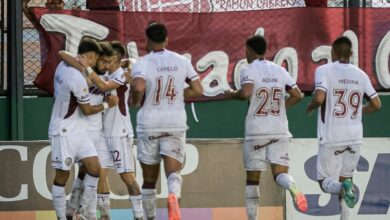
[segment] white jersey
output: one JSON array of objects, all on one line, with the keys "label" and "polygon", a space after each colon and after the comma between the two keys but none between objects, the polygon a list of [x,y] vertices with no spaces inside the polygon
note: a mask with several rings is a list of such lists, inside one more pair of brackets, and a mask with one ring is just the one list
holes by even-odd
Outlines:
[{"label": "white jersey", "polygon": [[103,122],[104,136],[107,137],[125,137],[123,136],[133,137],[133,131],[130,117],[128,104],[129,92],[129,85],[125,83],[126,79],[124,75],[124,71],[122,68],[118,68],[117,70],[108,76],[108,81],[111,80],[121,85],[113,92],[118,96],[119,100],[118,105],[108,109],[104,112],[103,117]]},{"label": "white jersey", "polygon": [[63,62],[61,62],[57,67],[54,79],[54,95],[55,101],[53,106],[49,128],[49,136],[62,135],[68,135],[86,131],[86,118],[83,114],[78,106],[78,103],[85,104],[89,103],[90,101],[87,82],[79,71]]},{"label": "white jersey", "polygon": [[286,113],[285,102],[286,91],[291,89],[297,87],[296,83],[284,68],[272,62],[264,60],[255,60],[240,72],[241,85],[248,83],[253,84],[253,93],[250,99],[250,104],[246,118],[245,129],[245,139],[249,140],[263,138],[277,138],[290,137],[292,136],[288,128],[288,122]]},{"label": "white jersey", "polygon": [[133,78],[140,77],[146,79],[146,90],[144,103],[137,115],[137,132],[162,132],[185,131],[188,129],[187,124],[187,118],[185,110],[184,97],[185,80],[195,80],[200,78],[193,68],[189,60],[183,56],[168,50],[162,50],[150,53],[134,64],[133,69]]},{"label": "white jersey", "polygon": [[362,115],[362,103],[363,97],[374,98],[377,94],[372,85],[368,77],[363,71],[351,64],[346,64],[335,62],[318,67],[315,74],[315,80],[316,90],[322,90],[326,92],[326,98],[324,103],[318,112],[318,126],[317,133],[320,144],[327,146],[336,146],[362,143],[363,136]]},{"label": "white jersey", "polygon": [[[95,114],[87,116],[88,127],[88,131],[103,131],[103,112],[100,112]],[[100,89],[95,86],[97,85],[93,85],[89,88],[90,100],[90,104],[93,105],[99,105],[103,103],[104,97],[104,93]],[[107,80],[107,77],[103,75],[98,76],[104,80]]]}]

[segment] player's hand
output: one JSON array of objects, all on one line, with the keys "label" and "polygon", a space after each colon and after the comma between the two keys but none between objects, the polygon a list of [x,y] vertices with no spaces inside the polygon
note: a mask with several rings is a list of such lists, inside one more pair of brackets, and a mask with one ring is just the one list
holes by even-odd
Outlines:
[{"label": "player's hand", "polygon": [[89,67],[89,65],[88,58],[83,55],[78,55],[76,58],[78,61],[85,69]]},{"label": "player's hand", "polygon": [[224,94],[227,98],[234,98],[237,94],[238,91],[231,89],[227,90],[226,91],[225,89]]},{"label": "player's hand", "polygon": [[106,101],[108,104],[110,108],[117,105],[119,103],[119,99],[118,96],[117,96],[110,95],[106,97]]},{"label": "player's hand", "polygon": [[310,116],[313,114],[313,109],[311,107],[311,103],[309,103],[306,109],[306,113],[309,117]]},{"label": "player's hand", "polygon": [[124,75],[126,84],[130,84],[132,82],[132,78],[129,70],[128,70],[126,71],[125,71],[123,75]]}]

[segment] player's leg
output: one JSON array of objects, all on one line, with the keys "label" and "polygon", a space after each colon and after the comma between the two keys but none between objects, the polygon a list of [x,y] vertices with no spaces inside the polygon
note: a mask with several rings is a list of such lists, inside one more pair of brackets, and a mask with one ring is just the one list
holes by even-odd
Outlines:
[{"label": "player's leg", "polygon": [[96,219],[97,194],[97,187],[99,176],[100,170],[100,166],[99,161],[97,156],[93,156],[91,157],[86,157],[81,160],[85,167],[87,171],[83,183],[83,191],[80,197],[78,209],[76,211],[76,215],[80,215],[84,217],[87,216],[90,220]]},{"label": "player's leg", "polygon": [[271,164],[272,171],[275,179],[276,183],[283,188],[289,191],[293,199],[294,204],[300,212],[306,212],[308,208],[307,201],[305,195],[301,192],[292,176],[288,173],[289,167],[289,138],[280,138],[278,139],[273,139],[269,141],[270,145],[266,146],[267,152],[267,157]]},{"label": "player's leg", "polygon": [[294,204],[298,209],[298,210],[302,212],[307,212],[308,208],[307,200],[305,196],[301,191],[293,178],[288,172],[289,167],[287,166],[282,165],[278,164],[272,164],[272,170],[274,177],[276,183],[283,188],[289,191],[293,199]]},{"label": "player's leg", "polygon": [[266,149],[264,146],[264,144],[268,143],[268,140],[261,139],[257,140],[244,140],[243,147],[243,155],[244,167],[246,171],[246,180],[245,197],[247,216],[248,220],[257,220],[259,214],[260,192],[259,188],[260,182],[261,171],[267,170],[268,166],[266,155]]},{"label": "player's leg", "polygon": [[142,170],[143,177],[142,194],[142,203],[144,210],[145,215],[145,219],[150,220],[154,220],[156,217],[157,193],[156,188],[156,184],[159,177],[160,171],[160,164],[161,158],[159,153],[158,140],[154,138],[157,135],[145,133],[137,133],[138,138],[137,141],[137,158],[140,162]]},{"label": "player's leg", "polygon": [[339,181],[339,177],[341,172],[342,162],[342,158],[343,156],[339,153],[335,152],[339,152],[339,148],[335,147],[326,147],[320,144],[319,149],[317,156],[317,177],[320,187],[324,192],[334,194],[339,194],[341,189],[342,185]]},{"label": "player's leg", "polygon": [[246,173],[246,181],[245,196],[246,208],[248,220],[257,220],[258,218],[258,209],[260,201],[260,192],[259,188],[261,172],[259,171],[251,171],[247,170]]},{"label": "player's leg", "polygon": [[340,195],[341,208],[341,212],[340,219],[343,220],[348,220],[352,208],[357,204],[358,198],[356,197],[353,182],[353,176],[356,172],[356,168],[358,161],[360,157],[360,145],[353,145],[349,146],[345,146],[343,150],[343,161],[342,168],[339,180],[342,184]]},{"label": "player's leg", "polygon": [[102,168],[100,171],[97,190],[97,208],[99,211],[101,216],[101,220],[110,220],[110,190],[108,181],[107,176],[109,169],[107,168]]},{"label": "player's leg", "polygon": [[148,220],[154,220],[156,216],[157,195],[156,184],[159,177],[160,169],[160,164],[145,164],[141,162],[141,166],[143,174],[143,182],[144,180],[142,187],[142,202],[145,214],[145,218]]},{"label": "player's leg", "polygon": [[109,183],[107,177],[109,170],[114,168],[113,157],[112,157],[109,149],[108,142],[101,133],[96,133],[96,137],[95,146],[98,154],[101,167],[98,183],[97,194],[97,208],[100,213],[101,220],[111,220],[110,211],[110,190]]},{"label": "player's leg", "polygon": [[60,220],[65,220],[67,219],[66,214],[66,201],[65,186],[67,181],[69,177],[70,172],[68,170],[64,170],[56,169],[55,172],[55,176],[52,189],[52,199],[54,208],[56,212],[57,218]]},{"label": "player's leg", "polygon": [[61,220],[66,220],[66,209],[65,186],[70,174],[70,170],[74,163],[75,155],[71,153],[73,152],[72,147],[72,142],[66,137],[62,137],[59,135],[50,138],[51,148],[52,152],[51,156],[52,166],[55,170],[55,177],[53,182],[52,193],[52,199],[54,208],[56,212],[57,218]]},{"label": "player's leg", "polygon": [[180,174],[181,169],[182,169],[185,157],[184,147],[185,145],[185,132],[176,132],[174,133],[170,133],[164,137],[159,140],[160,150],[160,154],[162,155],[164,162],[164,168],[167,179],[168,189],[169,194],[168,197],[168,214],[169,220],[180,220],[181,216],[179,202],[180,197],[181,199],[181,191],[183,180]]},{"label": "player's leg", "polygon": [[73,215],[74,217],[75,212],[79,205],[79,201],[80,197],[82,191],[83,181],[85,177],[86,171],[85,166],[84,166],[81,164],[79,164],[79,170],[78,174],[73,183],[71,195],[71,197],[69,201],[67,201],[66,210],[66,214],[67,218],[72,219]]}]

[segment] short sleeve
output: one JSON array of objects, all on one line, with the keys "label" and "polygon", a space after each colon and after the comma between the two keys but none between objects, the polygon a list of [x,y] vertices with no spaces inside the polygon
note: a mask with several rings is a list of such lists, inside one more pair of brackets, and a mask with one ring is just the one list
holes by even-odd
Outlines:
[{"label": "short sleeve", "polygon": [[295,81],[287,71],[285,68],[281,67],[282,69],[282,74],[284,75],[285,79],[285,86],[284,84],[286,91],[292,90],[290,89],[296,88],[298,87]]},{"label": "short sleeve", "polygon": [[240,70],[240,83],[241,85],[248,84],[254,84],[255,82],[254,77],[250,69],[251,68],[246,67]]},{"label": "short sleeve", "polygon": [[70,83],[71,90],[73,94],[76,98],[78,103],[82,104],[86,104],[90,102],[90,99],[88,87],[86,80],[82,77],[81,73],[76,73],[73,78],[72,82],[70,82],[71,84]]},{"label": "short sleeve", "polygon": [[317,68],[316,72],[315,73],[315,90],[321,90],[325,92],[327,91],[328,86],[327,84],[326,73],[323,69]]},{"label": "short sleeve", "polygon": [[379,95],[377,93],[373,87],[371,82],[370,81],[368,76],[366,75],[365,74],[365,79],[364,92],[366,97],[367,95],[368,99],[370,99],[374,98]]},{"label": "short sleeve", "polygon": [[191,63],[188,59],[184,58],[185,60],[186,77],[188,79],[191,81],[193,81],[199,79],[199,77],[197,73],[194,69]]},{"label": "short sleeve", "polygon": [[134,63],[132,67],[132,78],[138,78],[138,77],[146,79],[146,68],[143,67],[146,65],[142,64],[145,62],[139,61],[135,63]]},{"label": "short sleeve", "polygon": [[117,83],[121,85],[124,85],[126,81],[126,78],[124,74],[124,71],[120,71],[122,72],[118,73],[115,75],[114,76],[111,80],[112,80]]}]

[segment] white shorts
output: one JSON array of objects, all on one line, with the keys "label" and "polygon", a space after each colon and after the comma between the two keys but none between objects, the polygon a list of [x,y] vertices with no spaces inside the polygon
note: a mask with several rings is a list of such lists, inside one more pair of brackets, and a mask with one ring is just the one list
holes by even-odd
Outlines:
[{"label": "white shorts", "polygon": [[322,145],[319,146],[319,150],[317,158],[317,179],[322,180],[328,177],[338,180],[340,176],[345,177],[352,177],[356,172],[356,168],[358,161],[360,157],[360,148],[361,144],[356,144],[354,145],[349,145],[333,147],[326,147]]},{"label": "white shorts", "polygon": [[85,132],[73,135],[65,136],[56,135],[50,138],[51,149],[52,149],[51,155],[52,167],[56,169],[65,170],[70,170],[75,162],[77,162],[82,159],[90,157],[97,156],[96,150],[89,134]]},{"label": "white shorts", "polygon": [[253,171],[265,171],[268,167],[268,163],[281,165],[289,167],[289,156],[288,152],[289,144],[289,138],[263,138],[265,139],[245,140],[244,139],[243,152],[244,166],[246,170]]},{"label": "white shorts", "polygon": [[114,165],[112,157],[109,149],[105,139],[102,133],[103,132],[95,131],[90,131],[89,134],[90,135],[96,149],[99,159],[100,164],[102,168],[114,168]]},{"label": "white shorts", "polygon": [[112,160],[117,173],[134,172],[135,172],[135,160],[133,152],[133,138],[131,137],[106,137],[106,142],[109,148]]},{"label": "white shorts", "polygon": [[161,155],[167,156],[175,159],[181,163],[184,164],[185,154],[184,150],[186,135],[184,131],[182,132],[169,132],[171,133],[163,132],[152,132],[138,133],[137,146],[137,156],[138,160],[145,164],[156,164],[160,163],[161,159]]}]

